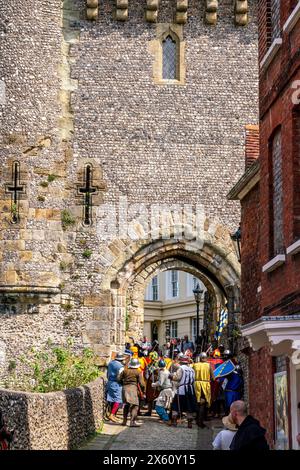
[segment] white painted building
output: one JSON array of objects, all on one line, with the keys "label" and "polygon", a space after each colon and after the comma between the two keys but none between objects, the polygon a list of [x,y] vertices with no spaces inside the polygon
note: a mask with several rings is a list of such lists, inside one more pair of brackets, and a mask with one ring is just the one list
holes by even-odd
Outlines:
[{"label": "white painted building", "polygon": [[170,337],[178,337],[182,338],[186,335],[195,342],[196,335],[196,304],[193,291],[198,282],[203,292],[200,305],[199,324],[199,332],[203,325],[204,292],[206,291],[204,284],[198,279],[187,272],[171,270],[173,271],[165,271],[152,278],[148,284],[145,292],[144,311],[144,333],[150,340],[158,339],[160,344],[166,343],[166,335],[170,330]]}]

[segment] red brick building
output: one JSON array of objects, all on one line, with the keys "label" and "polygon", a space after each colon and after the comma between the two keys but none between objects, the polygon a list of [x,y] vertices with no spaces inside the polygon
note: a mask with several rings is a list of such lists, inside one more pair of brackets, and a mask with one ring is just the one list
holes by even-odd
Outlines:
[{"label": "red brick building", "polygon": [[241,264],[242,272],[241,287],[242,333],[249,346],[245,351],[249,356],[249,399],[250,411],[268,431],[267,437],[272,447],[298,449],[296,436],[300,431],[300,358],[300,2],[296,0],[259,0],[259,6],[260,124],[259,157],[255,143],[257,131],[250,127],[246,130],[246,172],[229,194],[228,198],[241,200],[242,212],[241,231],[242,235]]}]

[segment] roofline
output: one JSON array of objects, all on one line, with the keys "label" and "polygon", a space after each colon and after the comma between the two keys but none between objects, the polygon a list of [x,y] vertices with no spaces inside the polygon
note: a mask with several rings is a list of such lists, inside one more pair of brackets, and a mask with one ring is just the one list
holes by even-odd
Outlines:
[{"label": "roofline", "polygon": [[258,158],[256,161],[251,164],[251,165],[245,172],[239,180],[233,187],[227,195],[227,200],[242,200],[249,192],[260,180],[260,163]]}]

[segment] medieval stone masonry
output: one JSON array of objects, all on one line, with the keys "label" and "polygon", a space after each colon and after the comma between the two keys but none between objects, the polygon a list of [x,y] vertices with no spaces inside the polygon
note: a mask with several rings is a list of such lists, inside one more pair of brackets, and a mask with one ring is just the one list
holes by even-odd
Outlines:
[{"label": "medieval stone masonry", "polygon": [[[126,2],[110,0],[89,1],[81,0],[7,0],[0,3],[0,79],[5,85],[5,102],[0,101],[0,330],[1,348],[0,377],[5,376],[10,360],[32,346],[41,347],[50,338],[59,344],[72,336],[78,349],[87,344],[93,347],[102,362],[124,343],[126,318],[131,332],[140,333],[143,319],[144,288],[150,277],[160,269],[182,269],[202,279],[211,295],[214,312],[228,298],[233,312],[238,301],[239,268],[229,234],[240,224],[239,203],[226,200],[226,194],[244,170],[245,125],[257,125],[257,44],[256,1],[219,1],[190,0],[186,2],[130,0]],[[161,231],[169,224],[174,228],[174,218],[166,222],[159,218],[157,233],[150,233],[149,222],[138,215],[151,212],[156,204],[191,206],[194,216],[197,205],[201,207],[202,233],[200,241],[194,235],[164,239]],[[175,51],[175,79],[162,79],[163,42],[168,36]]]}]

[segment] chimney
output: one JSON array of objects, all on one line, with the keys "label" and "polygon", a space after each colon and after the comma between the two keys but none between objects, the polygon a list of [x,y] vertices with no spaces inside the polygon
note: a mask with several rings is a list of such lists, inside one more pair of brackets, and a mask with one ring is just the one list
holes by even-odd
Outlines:
[{"label": "chimney", "polygon": [[249,168],[249,166],[251,166],[253,162],[257,160],[259,156],[259,125],[246,125],[245,128],[245,169]]}]

